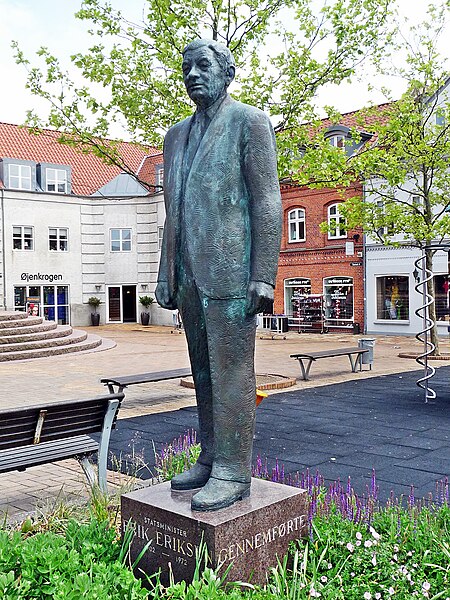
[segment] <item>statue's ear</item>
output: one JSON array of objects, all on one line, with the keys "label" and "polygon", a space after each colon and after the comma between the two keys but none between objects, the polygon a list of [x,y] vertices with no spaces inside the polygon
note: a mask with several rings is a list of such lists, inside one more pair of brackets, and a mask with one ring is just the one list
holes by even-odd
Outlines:
[{"label": "statue's ear", "polygon": [[227,74],[227,86],[232,82],[235,76],[235,67],[236,66],[232,65],[228,67]]}]

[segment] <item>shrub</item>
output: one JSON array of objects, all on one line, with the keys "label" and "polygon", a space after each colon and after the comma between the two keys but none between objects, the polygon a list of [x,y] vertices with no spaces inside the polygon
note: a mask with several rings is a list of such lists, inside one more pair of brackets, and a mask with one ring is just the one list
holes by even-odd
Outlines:
[{"label": "shrub", "polygon": [[141,583],[125,565],[123,559],[125,552],[115,530],[106,524],[93,519],[88,524],[81,524],[74,520],[69,521],[63,535],[49,531],[41,532],[31,535],[18,532],[0,531],[0,597],[12,600],[53,598],[60,600],[75,600],[81,598],[90,598],[98,600],[108,600],[112,598],[124,598],[135,600],[147,598],[147,591],[143,589]]}]

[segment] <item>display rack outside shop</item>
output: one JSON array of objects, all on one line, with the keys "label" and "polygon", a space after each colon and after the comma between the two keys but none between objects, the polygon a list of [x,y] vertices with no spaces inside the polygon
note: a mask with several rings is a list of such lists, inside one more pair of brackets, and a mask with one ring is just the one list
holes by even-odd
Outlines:
[{"label": "display rack outside shop", "polygon": [[299,332],[315,332],[322,333],[325,331],[324,324],[324,318],[323,295],[319,294],[309,294],[301,296],[299,295],[292,299],[293,311],[293,315],[289,319],[289,324],[291,329],[298,329]]}]

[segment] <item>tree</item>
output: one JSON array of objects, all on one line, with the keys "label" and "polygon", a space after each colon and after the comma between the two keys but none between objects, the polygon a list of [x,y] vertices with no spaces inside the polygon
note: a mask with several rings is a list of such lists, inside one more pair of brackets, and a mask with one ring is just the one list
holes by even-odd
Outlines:
[{"label": "tree", "polygon": [[[84,0],[76,17],[90,23],[94,42],[88,51],[71,57],[72,63],[81,73],[87,85],[77,86],[48,49],[42,48],[37,52],[44,66],[33,66],[15,43],[16,61],[28,68],[28,87],[34,95],[47,99],[51,106],[48,118],[42,119],[30,110],[26,123],[36,128],[49,127],[65,132],[60,141],[94,153],[127,169],[114,144],[101,142],[109,135],[111,123],[122,121],[131,139],[144,144],[161,145],[164,130],[193,111],[182,84],[181,51],[188,42],[199,36],[214,38],[229,46],[236,59],[238,76],[232,92],[235,97],[269,111],[280,132],[282,169],[287,169],[293,155],[290,150],[300,121],[314,114],[314,99],[319,88],[329,82],[338,83],[351,77],[363,60],[379,58],[390,38],[390,5],[396,0],[335,0],[320,7],[317,0],[193,0],[187,3],[181,0],[145,0],[142,22],[132,23],[109,3],[98,0]],[[108,90],[108,98],[101,101],[98,87]]]},{"label": "tree", "polygon": [[[405,67],[397,69],[406,82],[406,90],[400,99],[394,102],[381,113],[377,107],[360,112],[358,127],[351,131],[351,143],[361,141],[361,130],[371,131],[372,139],[350,156],[326,143],[323,137],[313,136],[314,143],[310,142],[307,151],[300,161],[298,176],[303,183],[316,186],[333,185],[345,187],[358,179],[364,181],[366,198],[352,197],[343,204],[341,210],[349,230],[360,225],[368,235],[392,246],[408,245],[421,249],[425,254],[427,270],[432,271],[432,262],[436,249],[433,245],[442,243],[450,234],[450,172],[448,164],[450,153],[450,74],[445,68],[445,62],[436,49],[439,37],[443,30],[449,8],[443,6],[430,8],[430,21],[413,30],[414,44],[409,44]],[[434,354],[439,354],[439,342],[437,334],[435,303],[428,307],[428,314],[434,325],[431,331],[431,341],[435,346]],[[435,298],[434,282],[431,277],[427,283],[427,292],[431,298]]]}]

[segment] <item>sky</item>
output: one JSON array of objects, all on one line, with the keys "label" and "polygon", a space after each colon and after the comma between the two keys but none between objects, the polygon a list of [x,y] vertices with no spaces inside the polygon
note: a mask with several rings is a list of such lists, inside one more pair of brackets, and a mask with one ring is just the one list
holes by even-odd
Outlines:
[{"label": "sky", "polygon": [[[24,67],[15,63],[11,46],[12,39],[18,41],[20,47],[33,64],[33,55],[40,46],[45,46],[58,57],[67,57],[66,67],[70,66],[68,56],[87,47],[92,38],[86,32],[87,24],[76,19],[73,15],[80,8],[81,0],[0,0],[0,71],[2,75],[3,89],[0,95],[0,122],[22,124],[25,120],[27,110],[32,108],[44,116],[47,112],[45,102],[36,100],[25,87],[26,81],[26,72]],[[372,100],[378,104],[386,100],[383,95],[367,89],[369,79],[374,84],[373,73],[363,73],[363,82],[328,87],[321,92],[320,99],[321,104],[331,104],[343,113],[360,108]],[[409,18],[413,22],[421,22],[428,2],[424,0],[399,0],[401,19]],[[120,9],[132,19],[138,20],[145,0],[109,0],[113,6]],[[402,92],[402,82],[379,80],[375,82],[378,88],[387,83],[397,96]],[[450,46],[444,52],[450,55]]]}]

